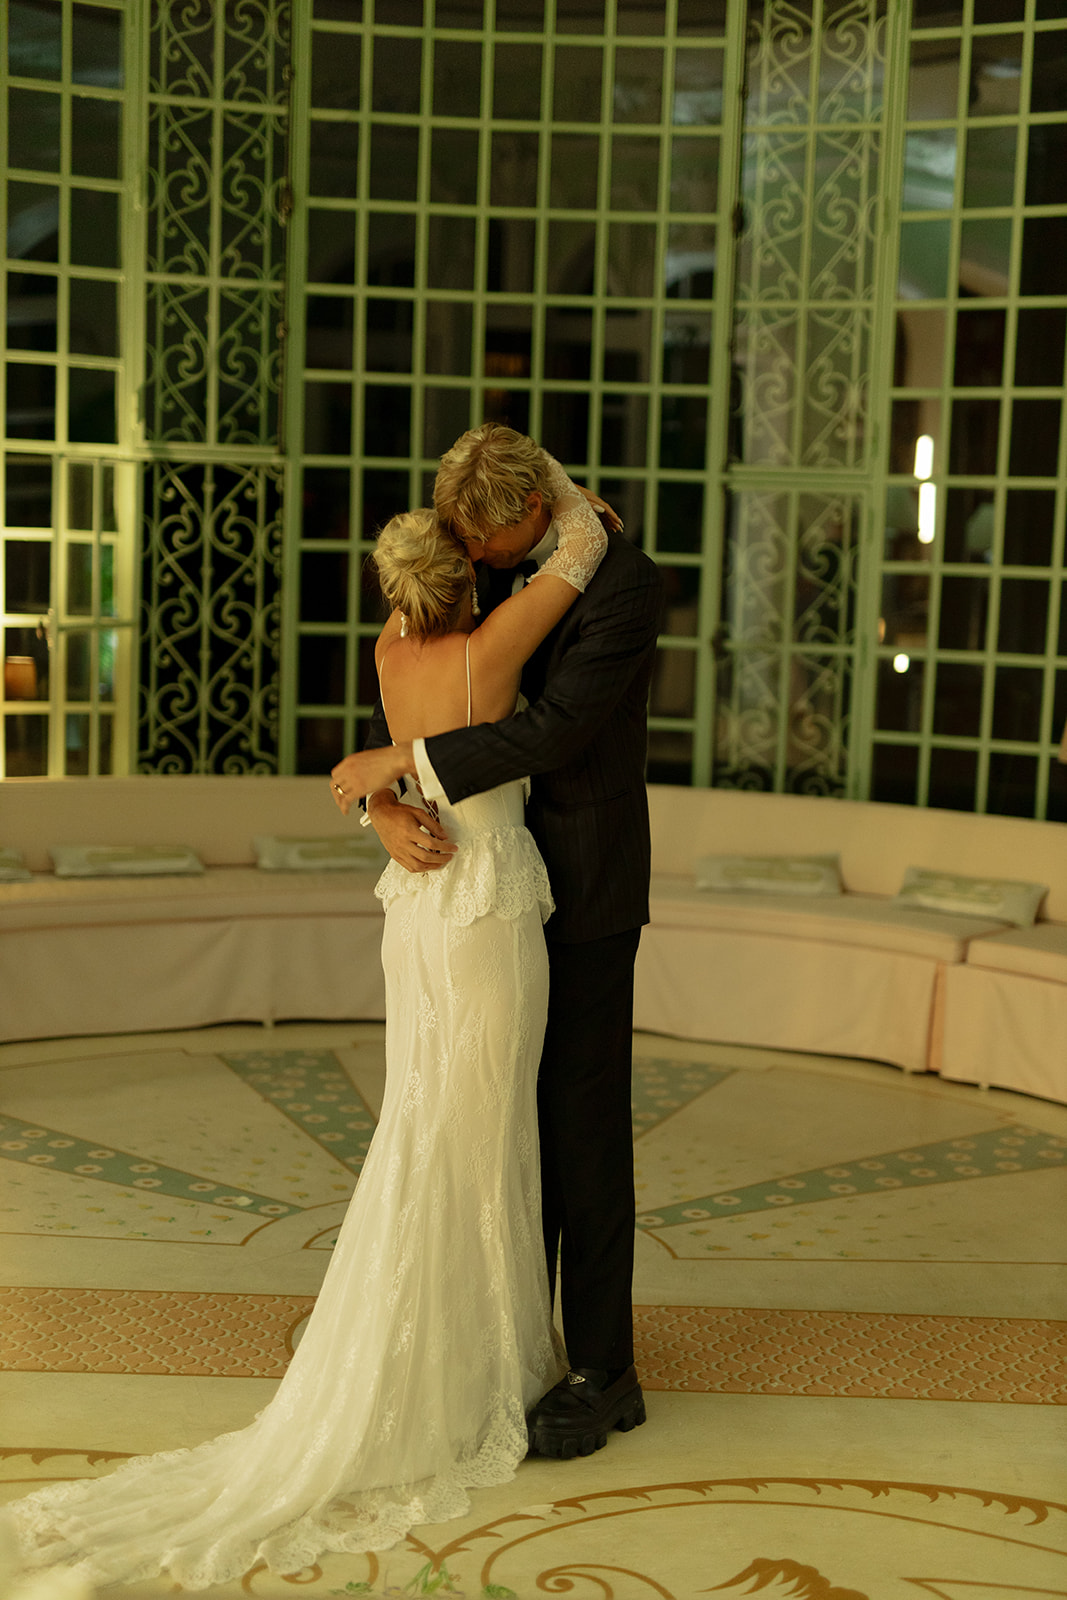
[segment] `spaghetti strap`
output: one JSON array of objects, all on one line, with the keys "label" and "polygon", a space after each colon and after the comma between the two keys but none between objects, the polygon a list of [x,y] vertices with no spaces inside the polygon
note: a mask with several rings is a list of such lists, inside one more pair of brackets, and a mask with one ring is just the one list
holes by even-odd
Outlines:
[{"label": "spaghetti strap", "polygon": [[467,699],[467,719],[466,726],[471,727],[472,705],[471,676],[470,661],[470,645],[471,635],[467,634],[466,647],[465,651],[466,659]]}]

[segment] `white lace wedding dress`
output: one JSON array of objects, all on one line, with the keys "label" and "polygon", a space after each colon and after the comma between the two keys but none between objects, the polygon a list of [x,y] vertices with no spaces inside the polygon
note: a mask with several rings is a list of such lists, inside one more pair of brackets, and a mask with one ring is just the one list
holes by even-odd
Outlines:
[{"label": "white lace wedding dress", "polygon": [[460,848],[447,868],[419,876],[390,863],[378,887],[387,907],[382,953],[387,982],[387,1085],[381,1119],[306,1332],[273,1401],[248,1427],[187,1450],[134,1459],[105,1480],[49,1486],[10,1506],[30,1568],[63,1563],[95,1583],[141,1580],[165,1571],[189,1590],[235,1579],[261,1560],[280,1574],[304,1569],[324,1553],[388,1549],[412,1527],[464,1514],[468,1488],[506,1482],[527,1451],[524,1412],[561,1376],[564,1364],[551,1326],[540,1223],[535,1086],[548,994],[547,958],[540,924],[552,907],[544,866],[524,823],[522,785],[517,782],[440,809],[441,821]]}]

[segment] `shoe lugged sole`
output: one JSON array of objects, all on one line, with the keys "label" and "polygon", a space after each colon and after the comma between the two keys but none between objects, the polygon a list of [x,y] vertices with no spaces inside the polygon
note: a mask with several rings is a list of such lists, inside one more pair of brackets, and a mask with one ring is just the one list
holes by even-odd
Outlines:
[{"label": "shoe lugged sole", "polygon": [[558,1459],[572,1459],[578,1456],[588,1456],[607,1445],[608,1431],[628,1432],[646,1422],[646,1408],[641,1389],[637,1388],[620,1397],[605,1416],[591,1417],[585,1426],[578,1418],[568,1421],[532,1417],[529,1429],[529,1448],[531,1453]]}]

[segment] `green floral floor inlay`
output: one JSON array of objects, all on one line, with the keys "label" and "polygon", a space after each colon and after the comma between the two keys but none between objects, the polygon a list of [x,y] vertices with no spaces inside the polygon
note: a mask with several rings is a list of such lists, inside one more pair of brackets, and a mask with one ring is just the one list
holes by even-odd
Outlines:
[{"label": "green floral floor inlay", "polygon": [[229,1207],[277,1219],[303,1209],[245,1188],[236,1188],[117,1149],[101,1146],[57,1130],[7,1118],[0,1121],[0,1158],[86,1177],[105,1183],[151,1191],[160,1196]]},{"label": "green floral floor inlay", "polygon": [[691,1103],[702,1094],[733,1074],[734,1069],[718,1069],[696,1062],[684,1062],[657,1058],[635,1057],[633,1062],[632,1103],[635,1136],[639,1136]]},{"label": "green floral floor inlay", "polygon": [[376,1125],[376,1117],[331,1052],[324,1050],[258,1051],[222,1055],[219,1059],[274,1108],[355,1175],[362,1169]]},{"label": "green floral floor inlay", "polygon": [[730,1215],[774,1210],[794,1205],[941,1184],[1067,1165],[1067,1140],[1015,1125],[800,1173],[674,1204],[637,1218],[639,1227],[654,1230]]}]

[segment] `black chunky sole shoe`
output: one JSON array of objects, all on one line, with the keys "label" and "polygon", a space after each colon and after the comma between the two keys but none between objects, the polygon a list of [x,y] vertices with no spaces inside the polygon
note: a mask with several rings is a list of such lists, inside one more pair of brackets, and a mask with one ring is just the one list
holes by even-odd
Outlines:
[{"label": "black chunky sole shoe", "polygon": [[539,1402],[527,1419],[530,1453],[561,1459],[590,1455],[607,1444],[608,1433],[614,1429],[625,1433],[646,1422],[646,1409],[635,1368],[631,1365],[614,1383],[602,1385],[597,1380],[599,1376],[583,1370],[572,1371]]}]

